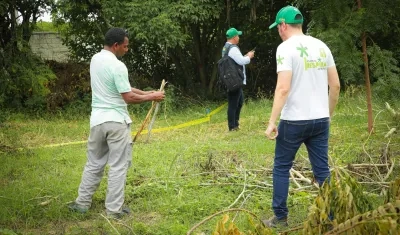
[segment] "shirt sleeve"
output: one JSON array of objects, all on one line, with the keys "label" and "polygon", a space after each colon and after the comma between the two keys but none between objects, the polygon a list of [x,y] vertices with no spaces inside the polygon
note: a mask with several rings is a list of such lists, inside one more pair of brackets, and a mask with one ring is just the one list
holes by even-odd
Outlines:
[{"label": "shirt sleeve", "polygon": [[327,48],[328,52],[327,59],[327,66],[328,68],[331,67],[335,66],[335,62],[332,54],[329,48]]},{"label": "shirt sleeve", "polygon": [[120,65],[116,67],[114,78],[115,85],[119,93],[125,93],[131,91],[131,86],[129,82],[128,71],[126,66],[121,61],[121,64]]},{"label": "shirt sleeve", "polygon": [[277,68],[277,72],[286,71],[292,71],[292,60],[290,51],[285,48],[285,44],[280,44],[277,49],[276,54],[276,60]]},{"label": "shirt sleeve", "polygon": [[250,58],[247,56],[243,56],[238,47],[234,46],[236,47],[231,47],[231,49],[229,51],[228,56],[232,58],[237,64],[241,65],[245,65],[250,63]]}]

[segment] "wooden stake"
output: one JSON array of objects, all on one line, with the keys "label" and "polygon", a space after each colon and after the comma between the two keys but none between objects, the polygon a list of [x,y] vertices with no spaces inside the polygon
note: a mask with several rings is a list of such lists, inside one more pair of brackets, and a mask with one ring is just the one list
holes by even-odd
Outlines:
[{"label": "wooden stake", "polygon": [[[148,142],[150,138],[151,134],[151,131],[157,115],[159,109],[160,103],[158,102],[156,102],[156,105],[155,110],[153,114],[153,116],[148,128],[148,134],[146,142]],[[160,91],[164,90],[164,88],[167,82],[166,83],[163,79],[162,84],[160,90]]]},{"label": "wooden stake", "polygon": [[[155,107],[157,102],[153,101],[152,104],[152,105],[145,118],[140,128],[133,139],[133,142],[135,142],[137,138],[140,134],[144,128],[145,126],[148,122],[150,118],[151,114],[153,111]],[[166,83],[164,79],[163,78],[162,83],[160,89],[160,91],[163,91],[164,87]]]},{"label": "wooden stake", "polygon": [[303,181],[309,183],[307,184],[312,184],[312,181],[309,179],[305,177],[299,172],[295,170],[293,168],[289,171],[292,172]]},{"label": "wooden stake", "polygon": [[293,174],[293,172],[294,171],[290,170],[290,175],[292,179],[298,188],[301,188],[301,186],[296,180]]}]

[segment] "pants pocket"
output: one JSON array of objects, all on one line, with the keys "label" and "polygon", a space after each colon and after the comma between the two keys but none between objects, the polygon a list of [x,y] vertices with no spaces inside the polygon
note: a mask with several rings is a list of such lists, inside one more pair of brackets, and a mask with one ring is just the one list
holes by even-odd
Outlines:
[{"label": "pants pocket", "polygon": [[286,142],[293,143],[297,143],[304,140],[305,132],[307,127],[307,123],[301,121],[297,122],[287,121],[283,121],[282,123],[283,125],[284,139]]}]

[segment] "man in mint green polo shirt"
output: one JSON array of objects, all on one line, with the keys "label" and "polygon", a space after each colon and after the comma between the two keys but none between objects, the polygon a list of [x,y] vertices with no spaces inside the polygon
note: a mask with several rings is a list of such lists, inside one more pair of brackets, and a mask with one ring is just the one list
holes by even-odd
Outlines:
[{"label": "man in mint green polo shirt", "polygon": [[84,169],[78,192],[78,196],[74,202],[68,205],[71,210],[83,213],[87,212],[91,205],[92,197],[99,185],[103,175],[104,169],[107,164],[110,166],[108,176],[108,184],[107,193],[105,201],[106,212],[109,217],[118,218],[129,213],[129,208],[124,206],[124,193],[127,171],[131,164],[132,152],[132,142],[130,125],[132,121],[129,116],[127,108],[127,104],[135,104],[150,101],[162,101],[164,98],[164,92],[156,91],[143,91],[130,86],[127,67],[116,57],[122,57],[128,50],[128,46],[129,42],[127,33],[122,28],[111,28],[105,35],[105,42],[104,49],[93,56],[90,65],[90,69],[92,96],[92,111],[90,119],[90,133],[87,146],[87,162]]}]

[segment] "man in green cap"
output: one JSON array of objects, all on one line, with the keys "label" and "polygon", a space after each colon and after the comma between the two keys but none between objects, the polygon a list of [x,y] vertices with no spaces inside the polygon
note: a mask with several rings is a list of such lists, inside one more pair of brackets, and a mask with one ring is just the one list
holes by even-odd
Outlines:
[{"label": "man in green cap", "polygon": [[[250,61],[254,56],[254,51],[249,51],[244,57],[237,45],[239,42],[239,36],[242,35],[242,31],[238,31],[238,30],[234,28],[230,28],[226,33],[227,42],[225,44],[222,50],[222,58],[226,53],[234,60],[238,66],[238,70],[240,70],[243,76],[243,84],[246,85],[246,78],[245,65],[250,63]],[[228,119],[228,127],[229,131],[234,131],[239,130],[239,122],[241,109],[244,101],[243,91],[242,87],[234,91],[228,91],[228,109],[227,113]]]},{"label": "man in green cap", "polygon": [[[277,27],[280,36],[283,41],[277,48],[276,56],[278,76],[273,105],[265,135],[272,140],[276,140],[273,174],[273,199],[272,204],[274,216],[268,220],[263,221],[266,226],[273,227],[280,225],[287,226],[288,209],[287,202],[290,170],[299,147],[304,143],[307,149],[314,176],[320,186],[330,177],[328,159],[328,144],[330,121],[337,103],[340,90],[340,83],[332,53],[325,43],[313,37],[304,35],[302,29],[303,17],[300,11],[291,5],[281,9],[277,14],[275,22],[269,26],[270,29]],[[277,128],[276,124],[280,113],[280,120]]]}]

